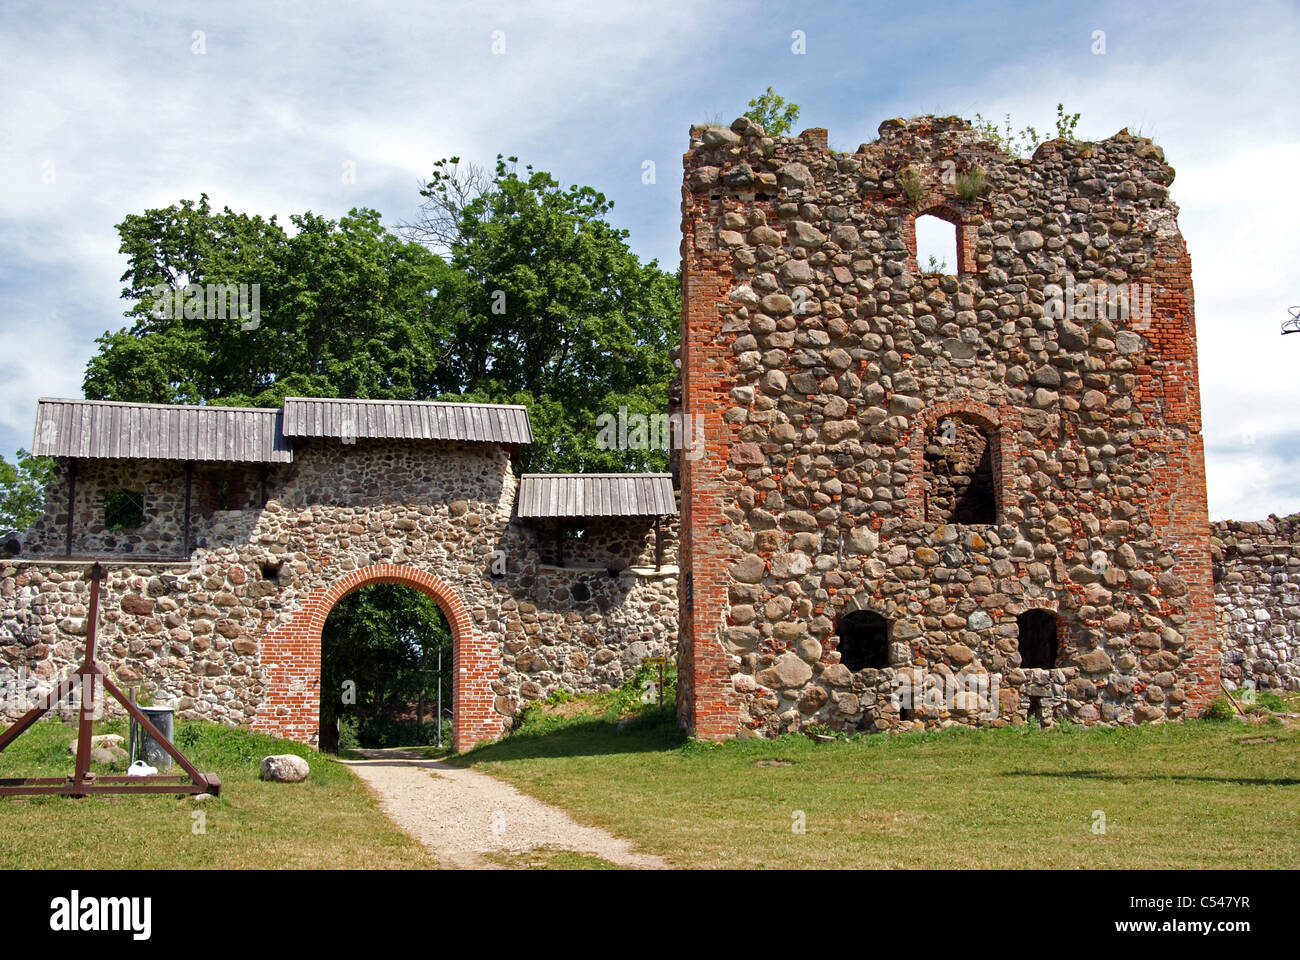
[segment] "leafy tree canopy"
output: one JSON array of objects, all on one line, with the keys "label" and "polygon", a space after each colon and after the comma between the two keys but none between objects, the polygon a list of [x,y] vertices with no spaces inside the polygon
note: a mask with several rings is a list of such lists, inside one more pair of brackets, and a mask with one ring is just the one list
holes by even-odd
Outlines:
[{"label": "leafy tree canopy", "polygon": [[595,418],[622,405],[649,412],[665,413],[672,368],[669,352],[676,337],[680,306],[678,278],[659,269],[655,261],[643,265],[627,245],[627,233],[606,220],[613,204],[591,187],[564,187],[549,174],[526,167],[521,175],[515,158],[498,158],[492,174],[450,158],[435,163],[418,222],[406,225],[407,235],[444,248],[459,285],[446,293],[458,301],[451,313],[449,348],[435,377],[442,392],[490,402],[514,402],[528,405],[537,442],[525,454],[525,470],[568,470],[663,469],[667,455],[597,449]]},{"label": "leafy tree canopy", "polygon": [[[292,216],[292,231],[261,217],[211,209],[207,197],[126,217],[118,227],[129,267],[123,276],[129,326],[101,337],[82,384],[87,397],[112,400],[275,406],[287,395],[392,399],[453,399],[522,403],[530,409],[536,442],[522,453],[524,470],[613,470],[664,469],[667,452],[601,450],[595,418],[624,404],[631,412],[665,413],[680,304],[677,277],[637,258],[627,245],[627,232],[607,222],[612,203],[592,187],[563,186],[548,174],[500,157],[491,173],[453,158],[435,163],[418,220],[401,237],[383,228],[378,212],[361,208],[334,222],[310,213]],[[253,324],[233,311],[213,310],[201,294],[178,299],[172,291],[257,283],[260,306]]]},{"label": "leafy tree canopy", "polygon": [[[310,213],[292,216],[292,236],[271,219],[211,209],[205,194],[197,204],[191,201],[126,217],[118,227],[128,264],[122,296],[133,304],[126,314],[133,325],[98,338],[100,349],[87,366],[83,387],[87,398],[151,402],[275,405],[287,394],[403,399],[430,395],[445,329],[435,289],[448,282],[449,269],[435,255],[384,230],[376,211],[361,209],[334,222]],[[251,322],[200,293],[201,309],[178,311],[172,292],[190,286],[248,285],[247,305],[253,304],[252,285],[257,285],[257,317]]]},{"label": "leafy tree canopy", "polygon": [[12,465],[0,454],[0,532],[10,531],[21,532],[31,527],[43,512],[44,488],[53,475],[54,461],[49,458],[34,456],[20,448]]}]

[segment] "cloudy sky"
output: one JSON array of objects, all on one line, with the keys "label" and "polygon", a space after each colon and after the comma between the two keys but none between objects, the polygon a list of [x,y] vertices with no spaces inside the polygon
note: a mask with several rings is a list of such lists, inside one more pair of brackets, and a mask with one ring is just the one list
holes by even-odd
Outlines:
[{"label": "cloudy sky", "polygon": [[[677,0],[532,2],[116,3],[5,0],[0,19],[0,453],[29,445],[37,396],[77,396],[96,335],[123,325],[115,225],[127,214],[209,193],[215,206],[268,215],[312,211],[335,218],[356,205],[377,208],[391,225],[412,215],[432,160],[453,154],[487,163],[502,152],[609,194],[636,251],[672,270],[678,259],[680,161],[691,123],[732,120],[769,83],[803,107],[797,128],[826,126],[833,147],[853,150],[886,118],[927,113],[1003,116],[1050,131],[1057,101],[1082,114],[1078,135],[1099,140],[1124,127],[1156,138],[1179,173],[1173,189],[1194,265],[1211,517],[1253,519],[1300,510],[1300,338],[1277,333],[1290,305],[1300,303],[1300,106],[1300,8],[1295,3],[1149,4],[896,4]],[[656,183],[641,182],[646,160],[655,163]]]}]

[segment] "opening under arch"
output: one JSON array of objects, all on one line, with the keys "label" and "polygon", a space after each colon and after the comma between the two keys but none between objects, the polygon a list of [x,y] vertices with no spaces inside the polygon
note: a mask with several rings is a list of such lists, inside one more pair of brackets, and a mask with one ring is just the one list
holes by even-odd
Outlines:
[{"label": "opening under arch", "polygon": [[939,419],[927,438],[924,454],[924,475],[926,520],[942,524],[997,524],[997,491],[994,464],[997,451],[997,436],[994,430],[958,416],[946,416]]},{"label": "opening under arch", "polygon": [[1018,638],[1018,648],[1021,659],[1021,667],[1027,669],[1050,669],[1056,666],[1058,643],[1056,616],[1049,610],[1031,609],[1023,612],[1017,616]]},{"label": "opening under arch", "polygon": [[852,673],[865,669],[881,669],[888,666],[889,621],[878,612],[867,610],[859,610],[846,613],[840,618],[837,629],[838,645],[842,662]]},{"label": "opening under arch", "polygon": [[359,587],[336,602],[326,618],[321,634],[320,749],[441,745],[451,743],[454,718],[452,688],[453,637],[444,615],[434,598],[410,586],[393,583],[377,583]]},{"label": "opening under arch", "polygon": [[916,261],[918,270],[923,273],[933,273],[957,275],[959,271],[958,230],[956,224],[931,214],[924,214],[916,217],[915,222]]},{"label": "opening under arch", "polygon": [[504,730],[505,716],[496,709],[492,684],[500,678],[501,660],[499,641],[477,630],[462,599],[443,580],[425,570],[405,564],[380,563],[347,572],[331,585],[318,587],[301,598],[301,606],[292,619],[262,638],[260,654],[266,691],[253,720],[252,728],[311,745],[319,741],[319,719],[321,634],[328,614],[338,601],[357,588],[371,583],[395,583],[411,586],[435,600],[447,619],[453,639],[452,695],[455,720],[453,750],[464,751],[479,742],[496,739]]}]

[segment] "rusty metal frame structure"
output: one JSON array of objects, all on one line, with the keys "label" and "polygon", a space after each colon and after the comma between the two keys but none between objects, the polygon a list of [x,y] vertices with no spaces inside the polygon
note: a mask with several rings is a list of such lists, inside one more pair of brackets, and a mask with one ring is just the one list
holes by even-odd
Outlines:
[{"label": "rusty metal frame structure", "polygon": [[[121,691],[95,662],[95,651],[100,583],[105,569],[96,562],[90,570],[91,583],[85,659],[75,672],[61,682],[20,719],[0,734],[0,752],[4,749],[65,697],[81,688],[76,758],[73,776],[66,777],[0,778],[0,796],[37,795],[49,794],[77,797],[107,794],[125,795],[144,794],[220,794],[220,779],[214,773],[200,773],[190,762]],[[190,779],[177,775],[126,776],[122,775],[98,776],[89,770],[97,683],[124,707],[146,733],[169,753]]]}]

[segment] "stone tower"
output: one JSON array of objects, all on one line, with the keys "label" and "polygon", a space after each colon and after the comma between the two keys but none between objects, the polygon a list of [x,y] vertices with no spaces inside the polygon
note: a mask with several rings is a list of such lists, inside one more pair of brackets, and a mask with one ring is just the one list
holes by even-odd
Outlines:
[{"label": "stone tower", "polygon": [[[775,139],[749,120],[692,129],[683,190],[682,406],[705,430],[704,455],[682,463],[679,716],[702,739],[775,734],[817,723],[844,730],[887,730],[951,723],[1016,723],[1030,719],[1128,723],[1188,716],[1213,695],[1218,677],[1190,264],[1168,189],[1175,175],[1157,145],[1123,131],[1100,143],[1050,140],[1030,160],[1011,157],[955,117],[883,122],[877,140],[850,154],[828,149],[826,130]],[[916,220],[926,214],[952,225],[954,273],[916,263]]]}]

